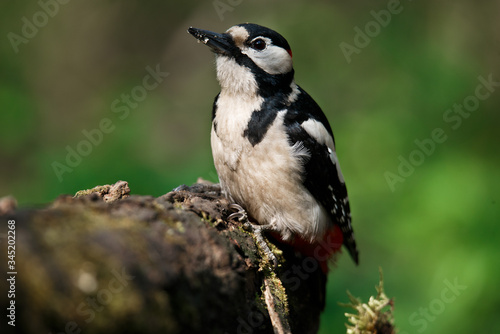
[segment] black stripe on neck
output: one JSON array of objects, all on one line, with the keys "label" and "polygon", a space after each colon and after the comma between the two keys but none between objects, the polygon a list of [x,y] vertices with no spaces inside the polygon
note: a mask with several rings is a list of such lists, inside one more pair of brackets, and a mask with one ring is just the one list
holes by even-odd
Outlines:
[{"label": "black stripe on neck", "polygon": [[253,146],[259,144],[263,139],[272,124],[276,118],[278,112],[286,108],[285,102],[288,95],[278,94],[271,97],[265,98],[260,110],[255,110],[252,114],[249,122],[242,135],[247,138]]}]

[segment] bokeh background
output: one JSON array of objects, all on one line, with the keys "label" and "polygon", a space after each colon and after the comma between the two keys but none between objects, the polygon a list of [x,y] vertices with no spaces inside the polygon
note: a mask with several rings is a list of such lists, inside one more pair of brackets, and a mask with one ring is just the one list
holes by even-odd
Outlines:
[{"label": "bokeh background", "polygon": [[[358,1],[351,5],[341,1],[264,1],[260,0],[172,1],[71,1],[44,9],[52,15],[39,14],[44,10],[40,2],[23,0],[0,3],[0,195],[15,195],[21,207],[41,206],[63,193],[72,194],[79,190],[126,179],[134,194],[162,195],[180,184],[192,184],[198,177],[218,181],[211,158],[209,139],[212,100],[219,90],[215,77],[213,55],[185,32],[190,25],[222,32],[236,23],[253,22],[271,27],[286,36],[293,49],[296,81],[319,102],[332,124],[352,206],[353,222],[360,250],[360,264],[358,268],[344,255],[329,276],[327,306],[323,315],[320,333],[344,333],[344,311],[336,302],[347,302],[346,289],[365,300],[375,292],[379,265],[384,270],[387,295],[394,297],[396,323],[402,333],[500,333],[499,244],[500,240],[499,155],[500,86],[491,84],[487,99],[474,99],[481,78],[500,81],[500,3],[496,1]],[[170,73],[161,83],[129,108],[129,115],[113,112],[112,103],[142,84],[148,67]],[[72,166],[57,177],[54,166],[67,165],[68,150],[84,149],[85,132],[95,130],[106,117],[114,127],[80,160],[73,158]],[[471,112],[460,114],[447,110],[466,101]],[[429,144],[434,129],[441,129],[447,139]],[[358,48],[346,57],[341,46]],[[428,143],[427,152],[416,145],[416,140]],[[394,11],[389,17],[379,13],[388,8]],[[371,37],[355,37],[367,29]],[[37,23],[40,27],[30,29],[25,22]],[[410,161],[413,167],[402,167],[402,160]]]}]

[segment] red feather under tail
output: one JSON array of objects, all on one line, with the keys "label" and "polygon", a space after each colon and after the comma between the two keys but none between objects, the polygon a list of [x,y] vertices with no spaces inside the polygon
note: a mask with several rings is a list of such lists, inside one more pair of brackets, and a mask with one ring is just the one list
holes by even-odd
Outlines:
[{"label": "red feather under tail", "polygon": [[292,246],[294,250],[308,257],[311,257],[317,260],[324,274],[328,274],[328,263],[336,253],[340,252],[343,242],[343,236],[340,228],[335,224],[334,227],[326,232],[321,241],[311,243],[297,235],[292,242],[284,242],[279,235],[272,233],[273,237],[277,239],[280,242],[288,244]]}]

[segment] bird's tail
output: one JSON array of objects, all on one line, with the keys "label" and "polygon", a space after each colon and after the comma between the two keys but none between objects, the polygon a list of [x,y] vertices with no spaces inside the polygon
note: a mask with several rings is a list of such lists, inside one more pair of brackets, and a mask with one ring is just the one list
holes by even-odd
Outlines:
[{"label": "bird's tail", "polygon": [[359,262],[359,255],[353,233],[352,232],[347,235],[344,235],[344,244],[348,251],[351,257],[358,266]]}]

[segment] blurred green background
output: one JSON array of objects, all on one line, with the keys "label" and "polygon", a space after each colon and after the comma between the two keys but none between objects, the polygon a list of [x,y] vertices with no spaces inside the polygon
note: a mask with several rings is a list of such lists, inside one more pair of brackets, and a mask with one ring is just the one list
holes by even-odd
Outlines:
[{"label": "blurred green background", "polygon": [[[338,1],[263,1],[259,0],[173,1],[73,1],[44,9],[37,1],[3,2],[0,6],[0,167],[0,196],[11,194],[25,207],[49,202],[62,193],[68,193],[119,180],[128,180],[133,193],[160,196],[180,184],[192,184],[199,176],[216,182],[209,141],[212,100],[218,91],[212,53],[185,32],[190,25],[220,32],[240,22],[253,22],[273,28],[285,36],[293,48],[296,81],[316,99],[331,121],[352,207],[353,223],[360,250],[360,264],[358,268],[344,255],[329,277],[327,306],[323,315],[320,333],[345,333],[343,310],[336,302],[347,301],[345,289],[364,299],[375,293],[379,265],[384,269],[386,293],[395,299],[395,317],[400,333],[500,333],[499,242],[499,127],[500,86],[493,84],[500,80],[500,3],[464,1],[357,1],[354,5]],[[130,106],[128,115],[112,111],[115,100],[140,91],[148,67],[170,73],[161,83]],[[112,122],[113,130],[93,139],[98,143],[86,148],[84,130],[92,133],[106,117]],[[57,175],[53,166],[67,165],[68,150],[82,149],[87,155],[72,160],[73,166]],[[442,128],[441,142],[431,141],[433,130]],[[465,102],[468,109],[459,114],[452,110]],[[420,149],[416,140],[427,144]],[[39,24],[30,28],[26,21]],[[487,87],[481,82],[494,81]]]}]

